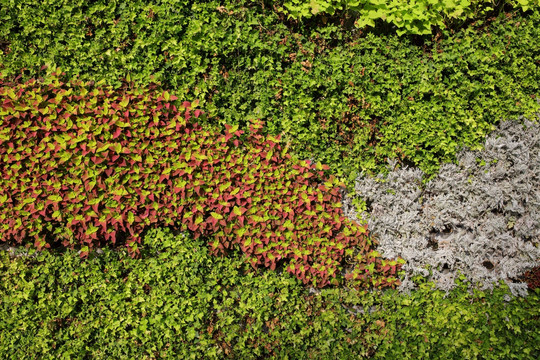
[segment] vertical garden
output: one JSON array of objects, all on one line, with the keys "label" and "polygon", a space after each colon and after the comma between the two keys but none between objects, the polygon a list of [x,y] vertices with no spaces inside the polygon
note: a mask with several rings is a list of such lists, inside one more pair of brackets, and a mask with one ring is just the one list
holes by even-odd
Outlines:
[{"label": "vertical garden", "polygon": [[332,358],[535,359],[540,357],[539,307],[540,225],[540,7],[537,0],[498,1],[380,1],[372,0],[204,1],[5,1],[0,4],[0,352],[4,358],[59,358],[328,359]]}]

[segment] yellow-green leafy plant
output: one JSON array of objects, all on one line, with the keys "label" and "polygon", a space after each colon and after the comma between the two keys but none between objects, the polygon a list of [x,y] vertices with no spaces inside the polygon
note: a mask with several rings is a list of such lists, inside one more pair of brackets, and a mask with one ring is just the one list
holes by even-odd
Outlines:
[{"label": "yellow-green leafy plant", "polygon": [[348,11],[354,12],[355,24],[358,28],[373,27],[378,19],[397,26],[397,35],[409,34],[424,35],[432,34],[432,26],[444,28],[448,22],[455,20],[463,20],[483,14],[505,3],[512,5],[525,11],[539,4],[537,0],[512,0],[501,3],[490,0],[415,0],[411,1],[395,0],[286,0],[283,4],[283,9],[291,18],[309,18],[315,15],[333,15],[337,12]]}]

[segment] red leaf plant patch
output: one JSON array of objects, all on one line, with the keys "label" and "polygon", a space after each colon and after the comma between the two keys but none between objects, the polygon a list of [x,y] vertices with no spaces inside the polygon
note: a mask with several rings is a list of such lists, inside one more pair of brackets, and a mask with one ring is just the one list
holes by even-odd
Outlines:
[{"label": "red leaf plant patch", "polygon": [[328,166],[293,159],[281,145],[279,137],[261,135],[262,122],[254,121],[246,134],[236,126],[225,125],[225,129],[211,130],[194,122],[202,113],[187,102],[180,104],[175,96],[152,85],[147,88],[123,86],[118,89],[77,80],[65,81],[59,70],[46,78],[27,82],[0,80],[0,239],[19,244],[31,241],[40,249],[50,247],[54,241],[72,249],[80,245],[83,256],[101,243],[115,243],[121,234],[127,236],[126,244],[133,257],[140,253],[141,233],[150,226],[168,226],[208,238],[210,249],[217,254],[238,247],[246,254],[252,265],[275,269],[280,262],[306,284],[310,283],[320,287],[342,282],[346,259],[356,267],[345,277],[354,286],[394,286],[398,284],[397,272],[401,265],[401,260],[384,260],[371,247],[375,244],[367,235],[367,228],[347,220],[341,210],[340,183],[335,177],[324,175]]}]

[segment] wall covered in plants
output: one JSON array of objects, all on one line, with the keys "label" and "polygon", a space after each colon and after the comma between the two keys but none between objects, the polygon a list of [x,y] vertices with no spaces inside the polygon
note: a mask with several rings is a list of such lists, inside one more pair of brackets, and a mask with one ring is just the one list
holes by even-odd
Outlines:
[{"label": "wall covered in plants", "polygon": [[266,0],[155,1],[10,0],[0,3],[0,358],[54,358],[365,359],[540,359],[539,155],[540,71],[540,5],[537,0],[488,1]]}]

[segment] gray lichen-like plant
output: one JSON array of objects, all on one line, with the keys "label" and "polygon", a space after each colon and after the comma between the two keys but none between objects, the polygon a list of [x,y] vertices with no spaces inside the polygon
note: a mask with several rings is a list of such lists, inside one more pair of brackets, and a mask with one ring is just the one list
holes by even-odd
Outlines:
[{"label": "gray lichen-like plant", "polygon": [[436,177],[422,185],[423,172],[417,169],[404,167],[390,172],[387,176],[369,177],[361,176],[356,180],[355,194],[366,202],[367,211],[356,215],[350,194],[344,198],[344,210],[351,219],[367,219],[370,230],[379,242],[378,249],[385,257],[392,258],[399,256],[408,261],[403,268],[406,274],[400,289],[407,292],[415,287],[410,277],[420,274],[433,280],[439,289],[448,291],[454,287],[454,281],[460,272],[476,287],[485,290],[493,287],[494,283],[504,279],[514,295],[526,295],[527,284],[512,281],[524,272],[540,264],[540,125],[524,119],[501,122],[497,130],[488,136],[483,151],[462,150],[457,156],[458,164],[444,164]]}]

